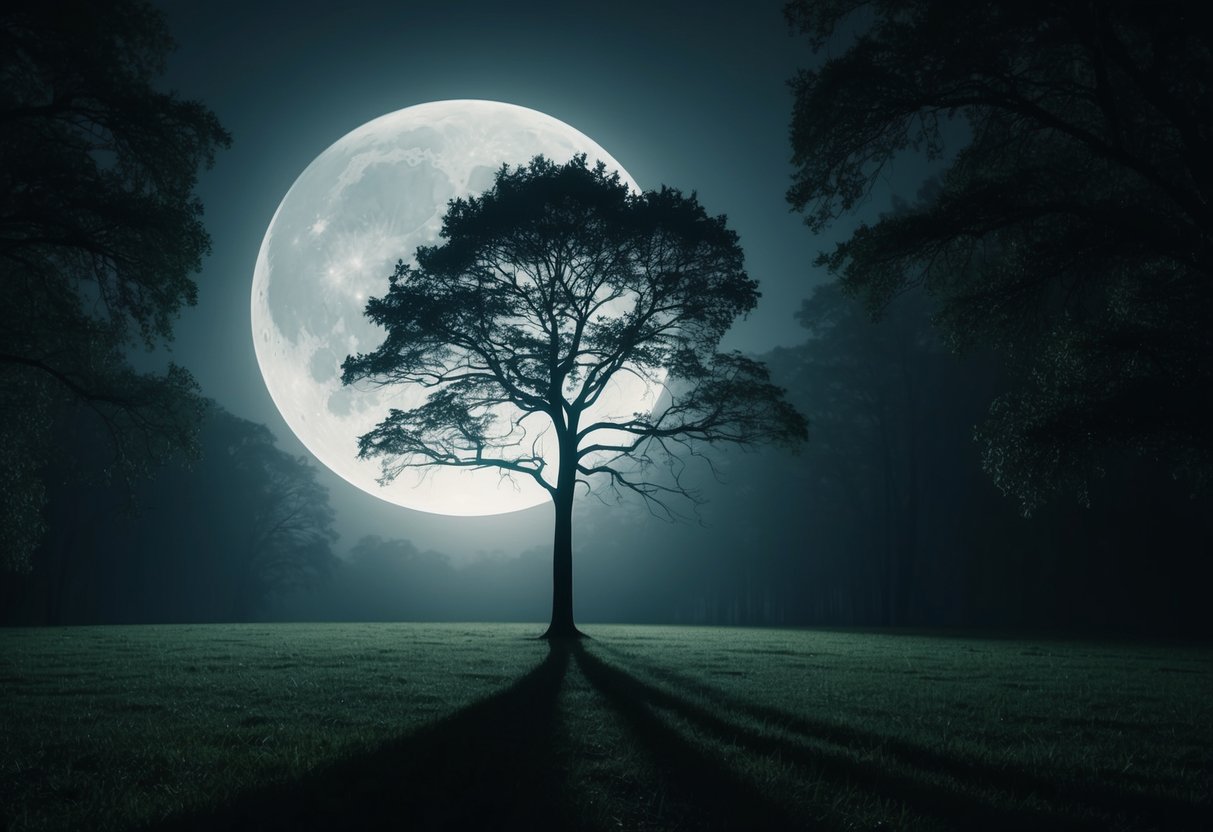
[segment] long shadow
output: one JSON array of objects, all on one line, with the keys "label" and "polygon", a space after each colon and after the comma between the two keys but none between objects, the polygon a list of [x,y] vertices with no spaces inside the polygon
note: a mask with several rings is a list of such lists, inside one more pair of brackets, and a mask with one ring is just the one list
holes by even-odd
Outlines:
[{"label": "long shadow", "polygon": [[[588,823],[565,797],[565,745],[557,724],[557,701],[573,654],[585,679],[631,727],[636,740],[655,762],[670,806],[665,818],[682,828],[763,830],[852,828],[832,805],[796,805],[774,797],[771,786],[759,787],[691,741],[662,717],[670,713],[698,734],[779,762],[802,778],[830,789],[858,788],[870,794],[897,801],[943,827],[961,829],[1083,829],[1082,819],[1069,815],[992,807],[979,796],[964,791],[966,782],[985,784],[985,775],[975,780],[957,776],[958,788],[940,785],[921,773],[854,758],[848,748],[819,747],[823,740],[843,747],[856,741],[887,748],[888,738],[760,708],[687,678],[709,705],[671,693],[591,654],[582,643],[551,642],[545,662],[507,689],[374,750],[331,764],[292,782],[254,789],[223,806],[176,816],[150,830],[398,828],[415,829],[584,829]],[[731,722],[730,713],[759,713],[815,745]],[[1164,813],[1164,828],[1196,829],[1197,807],[1186,803],[1182,813]],[[594,651],[613,650],[595,642]]]},{"label": "long shadow", "polygon": [[1125,813],[1178,829],[1210,829],[1210,807],[1162,795],[1131,793],[1104,784],[1076,781],[1060,781],[1020,768],[994,765],[977,759],[951,755],[877,732],[789,713],[778,708],[760,705],[728,694],[710,685],[600,643],[598,648],[615,656],[617,660],[637,665],[653,676],[696,693],[716,705],[724,712],[742,714],[817,742],[826,742],[845,747],[877,748],[901,762],[924,771],[933,771],[953,778],[961,783],[1017,795],[1034,794],[1060,804],[1076,804],[1098,812]]},{"label": "long shadow", "polygon": [[730,829],[743,830],[787,830],[805,828],[791,817],[783,807],[772,801],[756,787],[682,738],[677,731],[660,720],[650,709],[651,693],[633,678],[591,655],[579,642],[573,647],[578,666],[589,683],[604,699],[610,708],[623,717],[633,730],[635,737],[658,766],[677,808],[693,816],[676,820],[679,828],[702,830]]},{"label": "long shadow", "polygon": [[373,751],[323,767],[296,781],[254,790],[217,809],[174,817],[150,829],[167,830],[255,829],[259,830],[358,829],[532,829],[573,828],[579,825],[568,815],[562,798],[563,776],[559,760],[554,758],[557,698],[569,664],[569,647],[556,641],[543,663],[509,688]]},{"label": "long shadow", "polygon": [[[1099,828],[1094,824],[1069,816],[990,805],[978,797],[856,759],[841,751],[811,748],[746,728],[724,718],[720,713],[657,688],[579,648],[575,654],[583,674],[618,711],[635,723],[642,741],[647,741],[656,757],[678,757],[677,762],[693,773],[691,786],[708,800],[733,791],[746,814],[723,824],[723,828],[801,828],[807,821],[822,829],[829,806],[804,807],[815,816],[789,823],[781,811],[751,794],[744,796],[734,776],[718,773],[718,764],[703,772],[702,754],[693,750],[653,713],[651,708],[663,708],[688,722],[704,733],[762,756],[799,766],[802,776],[840,788],[856,787],[882,797],[899,801],[918,814],[935,819],[947,828],[995,830]],[[695,768],[694,754],[700,756],[699,770]],[[837,817],[835,825],[844,825],[846,820]]]}]

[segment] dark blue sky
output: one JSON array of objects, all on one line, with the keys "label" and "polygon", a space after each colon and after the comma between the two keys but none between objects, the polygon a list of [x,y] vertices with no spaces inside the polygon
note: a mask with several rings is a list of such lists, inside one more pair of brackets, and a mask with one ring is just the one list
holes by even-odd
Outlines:
[{"label": "dark blue sky", "polygon": [[[784,25],[780,0],[745,2],[415,2],[164,2],[179,47],[170,62],[167,86],[214,109],[235,140],[199,185],[214,249],[198,278],[200,303],[179,321],[173,358],[191,369],[209,395],[235,414],[269,425],[289,452],[306,453],[279,416],[264,386],[253,352],[249,320],[249,294],[255,260],[266,226],[288,187],[313,158],[345,133],[384,113],[435,99],[480,98],[511,102],[549,113],[591,136],[613,154],[645,188],[666,184],[697,193],[709,212],[727,214],[747,253],[748,269],[764,294],[756,313],[737,326],[728,346],[759,352],[801,340],[793,315],[821,275],[810,266],[814,255],[830,241],[813,238],[782,198],[790,172],[787,134],[791,97],[785,81],[812,56]],[[511,550],[547,544],[550,513],[546,507],[496,518],[448,519],[408,511],[371,498],[324,470],[346,546],[365,533],[404,537],[444,551]]]}]

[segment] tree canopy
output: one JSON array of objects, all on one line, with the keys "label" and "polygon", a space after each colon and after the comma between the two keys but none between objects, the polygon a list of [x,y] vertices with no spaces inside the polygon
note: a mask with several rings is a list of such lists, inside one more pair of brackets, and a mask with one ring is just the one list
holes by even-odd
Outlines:
[{"label": "tree canopy", "polygon": [[43,488],[40,472],[53,437],[52,418],[66,406],[84,407],[104,421],[113,457],[111,473],[128,473],[177,450],[192,448],[200,410],[193,379],[175,365],[162,375],[136,373],[127,362],[127,349],[166,343],[181,307],[195,303],[197,288],[191,276],[210,246],[195,189],[197,174],[230,139],[213,114],[200,104],[154,88],[172,44],[161,13],[140,0],[103,0],[99,2],[7,3],[0,15],[0,445],[0,491],[4,496],[2,563],[23,567],[39,536]]},{"label": "tree canopy", "polygon": [[[696,198],[668,188],[636,194],[600,163],[590,168],[580,155],[561,165],[537,156],[527,166],[500,168],[493,186],[481,196],[452,201],[443,222],[441,245],[418,249],[415,266],[399,262],[386,294],[367,303],[366,316],[386,330],[385,342],[374,352],[345,359],[343,381],[416,385],[429,391],[424,404],[409,410],[394,409],[358,442],[361,457],[381,457],[385,480],[411,468],[431,466],[489,469],[534,479],[556,504],[556,559],[571,557],[571,512],[575,487],[601,481],[618,490],[636,492],[658,511],[669,511],[668,497],[693,496],[678,483],[680,461],[709,442],[742,444],[803,438],[806,426],[758,361],[716,349],[732,322],[755,306],[758,286],[744,271],[742,249],[723,217],[709,217]],[[593,410],[614,381],[628,376],[664,387],[663,401],[650,412],[604,415]],[[554,610],[553,628],[572,631],[570,593],[568,610]],[[554,451],[543,452],[534,440],[544,433],[554,438]],[[664,463],[669,476],[645,475],[655,463]]]},{"label": "tree canopy", "polygon": [[830,50],[817,67],[797,74],[791,133],[795,176],[787,198],[815,232],[858,206],[898,155],[913,149],[947,162],[943,176],[918,204],[863,226],[820,258],[850,291],[864,296],[875,311],[911,286],[924,285],[943,301],[938,320],[957,347],[988,342],[1019,362],[1019,385],[996,401],[980,432],[986,469],[1030,510],[1059,487],[1084,492],[1108,453],[1128,447],[1205,481],[1213,467],[1213,254],[1213,52],[1195,2],[1098,3],[797,0],[785,6],[787,17],[817,51]]},{"label": "tree canopy", "polygon": [[233,616],[238,620],[247,620],[272,594],[310,587],[326,574],[334,558],[331,548],[338,536],[332,527],[336,516],[328,501],[328,490],[316,480],[316,470],[305,456],[293,456],[276,447],[276,439],[266,426],[241,420],[215,408],[212,445],[218,445],[226,459],[216,463],[227,468],[236,508],[226,512],[221,521],[234,527],[231,534],[238,542],[228,547],[238,572],[233,589]]}]

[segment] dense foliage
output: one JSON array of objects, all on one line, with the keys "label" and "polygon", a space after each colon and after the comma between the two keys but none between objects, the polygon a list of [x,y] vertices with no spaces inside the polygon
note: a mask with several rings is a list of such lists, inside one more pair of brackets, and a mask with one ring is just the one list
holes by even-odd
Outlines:
[{"label": "dense foliage", "polygon": [[947,163],[938,187],[918,204],[862,227],[821,258],[849,291],[863,295],[876,310],[911,286],[924,285],[942,301],[938,319],[954,345],[991,344],[1015,360],[1016,384],[995,402],[981,430],[985,469],[1029,511],[1059,488],[1085,495],[1119,449],[1132,449],[1201,484],[1213,468],[1213,129],[1213,52],[1200,4],[1193,2],[1004,2],[795,0],[785,8],[789,20],[823,59],[793,79],[795,99],[791,136],[796,172],[788,198],[815,231],[855,208],[901,154],[914,149]]},{"label": "dense foliage", "polygon": [[136,373],[125,357],[132,345],[151,347],[170,338],[175,316],[196,299],[195,273],[209,246],[194,191],[197,174],[230,139],[213,114],[200,104],[154,88],[172,44],[161,13],[140,0],[106,0],[90,3],[57,1],[6,3],[0,15],[0,498],[0,567],[25,568],[42,531],[43,471],[50,447],[58,442],[49,415],[67,403],[87,410],[106,425],[110,475],[125,476],[175,452],[192,450],[200,407],[193,379],[175,365],[162,375]]}]

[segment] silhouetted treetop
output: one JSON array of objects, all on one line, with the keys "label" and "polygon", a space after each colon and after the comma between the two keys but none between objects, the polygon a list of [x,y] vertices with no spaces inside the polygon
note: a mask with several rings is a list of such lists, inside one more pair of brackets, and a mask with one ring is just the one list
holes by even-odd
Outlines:
[{"label": "silhouetted treetop", "polygon": [[173,43],[161,15],[145,3],[113,0],[106,2],[40,2],[4,12],[0,73],[0,141],[7,184],[0,224],[0,254],[37,289],[66,280],[91,283],[109,326],[133,325],[144,338],[170,336],[174,314],[197,298],[191,274],[198,269],[210,243],[201,223],[202,206],[193,193],[199,166],[211,165],[216,147],[226,147],[231,139],[205,106],[153,88]]},{"label": "silhouetted treetop", "polygon": [[[752,442],[799,434],[801,426],[757,363],[738,355],[713,352],[728,326],[757,303],[757,284],[744,273],[742,251],[723,217],[709,217],[695,199],[670,188],[637,195],[602,165],[588,169],[583,156],[561,166],[537,156],[529,166],[501,168],[495,186],[482,196],[453,201],[444,220],[441,245],[418,249],[415,267],[400,263],[391,278],[388,295],[368,301],[366,316],[387,330],[385,341],[375,352],[346,359],[344,380],[418,384],[433,391],[424,405],[409,412],[396,411],[361,443],[364,456],[389,455],[384,474],[394,476],[407,467],[436,464],[477,468],[493,467],[529,475],[551,492],[557,484],[545,475],[547,461],[518,446],[522,420],[506,413],[543,414],[580,462],[595,453],[629,454],[648,444],[692,439]],[[635,414],[617,421],[581,423],[581,415],[596,403],[616,376],[630,373],[657,385],[668,370],[672,389],[686,388],[655,414]],[[579,475],[605,474],[622,487],[639,485],[602,460],[580,465]],[[627,440],[589,441],[604,429],[627,434]]]},{"label": "silhouetted treetop", "polygon": [[1210,43],[1201,25],[1203,4],[1184,2],[1090,4],[1083,2],[991,2],[794,0],[784,9],[790,23],[807,37],[815,52],[831,45],[833,54],[817,70],[802,70],[792,82],[796,99],[791,135],[798,175],[788,197],[816,229],[856,204],[894,155],[908,147],[943,152],[942,125],[962,115],[979,141],[1000,139],[1002,158],[1030,170],[1039,168],[1030,154],[1012,155],[1060,142],[1109,165],[1129,171],[1192,220],[1210,219],[1209,191],[1213,186],[1213,163],[1209,157],[1213,93],[1209,86]]},{"label": "silhouetted treetop", "polygon": [[820,258],[850,291],[864,295],[875,311],[912,285],[924,285],[943,300],[939,320],[956,346],[987,341],[1020,361],[1022,385],[996,403],[982,432],[986,468],[1030,509],[1058,487],[1083,492],[1105,454],[1127,446],[1204,480],[1213,456],[1213,237],[1213,55],[1201,6],[1193,2],[1132,3],[954,2],[826,2],[799,0],[785,7],[789,20],[820,51],[830,44],[830,57],[796,77],[791,137],[796,174],[787,198],[815,231],[858,204],[899,153],[914,149],[940,160],[955,151],[936,186],[923,193],[919,203],[865,225]]}]

